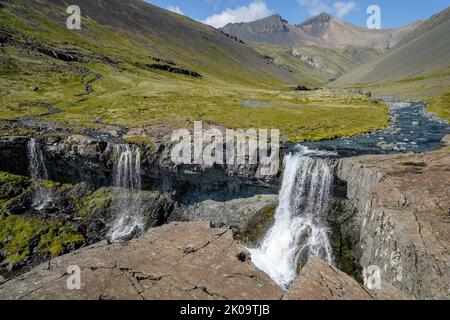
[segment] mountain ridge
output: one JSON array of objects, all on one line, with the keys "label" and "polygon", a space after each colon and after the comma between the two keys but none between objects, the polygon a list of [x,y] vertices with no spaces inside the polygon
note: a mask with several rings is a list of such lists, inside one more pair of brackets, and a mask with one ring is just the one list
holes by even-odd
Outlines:
[{"label": "mountain ridge", "polygon": [[331,86],[338,86],[349,85],[357,83],[378,83],[388,81],[410,81],[412,85],[417,80],[423,80],[436,74],[448,72],[450,68],[450,43],[448,40],[448,34],[450,34],[450,8],[447,9],[433,16],[424,22],[417,28],[403,39],[398,45],[384,55],[367,64],[360,67],[332,83]]},{"label": "mountain ridge", "polygon": [[[388,50],[394,46],[407,34],[416,28],[421,22],[417,21],[400,28],[390,29],[372,30],[355,25],[336,18],[327,13],[324,13],[314,16],[299,24],[293,25],[277,14],[252,22],[245,23],[229,24],[220,29],[229,34],[237,37],[247,42],[273,44],[302,45],[315,45],[321,47],[339,47],[352,45],[367,48],[371,48],[382,51]],[[274,30],[275,19],[282,22],[286,32],[290,32],[294,35],[281,40],[267,33]],[[280,34],[277,32],[272,32],[272,35]],[[264,30],[261,30],[261,25],[264,25]]]}]

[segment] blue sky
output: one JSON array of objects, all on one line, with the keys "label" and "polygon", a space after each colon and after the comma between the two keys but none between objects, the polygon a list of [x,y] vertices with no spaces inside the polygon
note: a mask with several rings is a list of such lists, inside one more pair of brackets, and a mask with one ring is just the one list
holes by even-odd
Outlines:
[{"label": "blue sky", "polygon": [[278,13],[290,22],[294,24],[300,23],[315,13],[325,11],[357,25],[365,26],[368,15],[366,11],[367,7],[374,4],[381,8],[382,28],[390,28],[399,27],[421,19],[427,19],[432,15],[450,6],[450,0],[187,0],[145,0],[162,8],[169,8],[173,11],[177,11],[196,20],[219,27],[227,22],[234,22],[251,21],[274,13]]}]

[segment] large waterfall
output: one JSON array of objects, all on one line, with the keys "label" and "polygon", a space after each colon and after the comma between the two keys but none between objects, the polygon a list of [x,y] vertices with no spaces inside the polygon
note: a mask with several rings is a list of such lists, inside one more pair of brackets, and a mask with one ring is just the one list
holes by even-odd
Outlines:
[{"label": "large waterfall", "polygon": [[135,146],[123,145],[114,145],[114,152],[115,163],[114,174],[114,184],[117,188],[117,202],[115,206],[115,211],[116,219],[113,224],[109,236],[112,241],[117,241],[126,240],[134,235],[142,232],[144,228],[144,220],[142,216],[140,195],[141,187],[141,157],[140,148]]},{"label": "large waterfall", "polygon": [[[29,166],[29,170],[31,178],[35,180],[48,180],[49,178],[47,170],[45,165],[44,158],[42,151],[39,145],[33,138],[28,141],[27,147],[28,149]],[[35,184],[33,191],[33,208],[40,211],[46,208],[52,201],[52,192],[48,190],[39,184]]]},{"label": "large waterfall", "polygon": [[333,263],[333,256],[329,238],[329,230],[325,224],[325,220],[329,207],[329,195],[333,180],[334,163],[332,159],[326,159],[327,153],[309,150],[300,146],[299,152],[287,156],[285,160],[285,167],[282,185],[279,197],[279,205],[276,212],[274,225],[265,236],[260,247],[255,249],[249,249],[252,255],[252,261],[259,268],[264,271],[280,286],[287,289],[296,277],[298,267],[305,264],[311,256],[317,256],[331,264]]}]

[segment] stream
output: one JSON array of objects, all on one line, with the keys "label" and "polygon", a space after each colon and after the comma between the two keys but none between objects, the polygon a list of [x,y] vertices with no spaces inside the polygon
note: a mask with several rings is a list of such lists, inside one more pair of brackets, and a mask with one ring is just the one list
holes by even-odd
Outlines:
[{"label": "stream", "polygon": [[379,131],[354,137],[346,137],[325,141],[304,143],[303,145],[311,149],[330,151],[338,153],[342,157],[376,154],[381,154],[404,153],[408,152],[421,153],[436,150],[441,147],[441,140],[446,134],[450,134],[450,127],[447,121],[438,118],[425,110],[426,104],[419,102],[402,102],[389,99],[384,99],[389,107],[389,115],[391,119],[391,126]]},{"label": "stream", "polygon": [[284,170],[281,189],[279,195],[279,204],[276,211],[274,224],[264,237],[258,248],[248,248],[252,255],[252,261],[260,269],[265,272],[284,290],[288,290],[302,266],[306,264],[310,257],[319,257],[333,266],[334,260],[330,240],[330,230],[326,223],[326,218],[330,210],[330,200],[334,171],[338,157],[343,157],[374,154],[386,154],[412,152],[419,153],[438,149],[445,134],[450,134],[450,128],[447,122],[439,119],[426,111],[423,103],[402,102],[390,100],[385,100],[389,107],[389,114],[391,118],[391,126],[379,131],[352,138],[341,138],[328,141],[306,143],[294,146],[289,154],[284,158]]}]

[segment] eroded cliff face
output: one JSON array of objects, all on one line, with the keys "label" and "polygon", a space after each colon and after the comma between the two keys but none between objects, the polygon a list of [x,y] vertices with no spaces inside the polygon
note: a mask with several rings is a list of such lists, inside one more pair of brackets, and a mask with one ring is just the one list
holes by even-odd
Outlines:
[{"label": "eroded cliff face", "polygon": [[[353,238],[350,233],[358,235],[359,240],[353,244],[353,250],[359,258],[360,265],[366,272],[370,266],[380,267],[382,280],[392,284],[397,288],[417,298],[424,299],[450,299],[450,256],[449,252],[450,244],[450,152],[445,149],[441,151],[418,155],[372,156],[344,159],[340,161],[337,171],[337,177],[347,183],[347,198],[356,209],[341,230],[345,237]],[[354,226],[349,230],[348,225]]]},{"label": "eroded cliff face", "polygon": [[[333,207],[327,220],[332,231],[331,238],[335,256],[336,267],[361,283],[352,282],[342,273],[334,280],[337,271],[330,274],[330,279],[323,281],[316,277],[317,269],[332,270],[325,264],[312,261],[300,275],[311,288],[323,288],[323,298],[335,299],[355,297],[360,298],[395,298],[412,297],[428,299],[449,298],[450,262],[449,252],[450,234],[450,201],[448,196],[450,188],[450,153],[448,149],[421,155],[373,156],[343,159],[338,162],[332,203]],[[265,178],[257,175],[258,167],[226,167],[176,166],[170,160],[171,143],[164,140],[149,145],[141,144],[144,208],[147,228],[163,225],[169,221],[210,221],[213,226],[232,228],[235,239],[243,243],[256,245],[272,223],[278,200],[276,195],[280,177]],[[58,244],[58,255],[103,240],[113,217],[110,208],[114,206],[113,192],[114,142],[107,142],[86,136],[74,135],[66,137],[42,137],[38,142],[42,150],[51,183],[40,183],[55,195],[52,206],[39,213],[37,218],[70,227],[69,241],[61,243],[60,231],[40,250],[40,239],[53,230],[46,225],[29,233],[29,242],[22,244],[31,250],[25,259],[15,263],[5,263],[0,267],[13,269],[33,265],[50,257],[45,248],[54,248],[53,244]],[[17,226],[16,216],[26,219],[38,213],[31,209],[32,189],[36,182],[26,177],[29,173],[27,137],[0,137],[0,170],[19,175],[0,182],[0,202],[7,226]],[[381,269],[383,290],[364,293],[367,289],[360,284],[368,280],[366,272],[372,265]],[[338,285],[331,297],[325,291],[333,281],[347,281],[349,292],[342,293]],[[296,293],[294,298],[311,299],[314,295]],[[183,227],[190,228],[189,224],[182,224],[177,230],[181,237]],[[7,252],[3,246],[0,257],[4,261]],[[271,290],[274,297],[281,297],[278,290]],[[20,245],[14,253],[23,254]],[[139,294],[131,290],[134,297],[141,298]],[[27,226],[29,222],[20,220],[21,224]]]},{"label": "eroded cliff face", "polygon": [[[0,273],[8,278],[48,259],[106,239],[119,211],[121,194],[129,192],[114,185],[114,173],[118,156],[115,152],[115,146],[123,142],[117,140],[108,142],[83,135],[73,135],[62,137],[42,135],[35,140],[41,154],[46,176],[41,179],[31,179],[29,137],[0,137]],[[158,142],[149,144],[140,143],[142,188],[139,192],[140,208],[145,230],[173,221],[210,221],[216,226],[232,227],[238,237],[256,240],[271,222],[277,202],[276,191],[277,176],[268,179],[257,176],[258,166],[225,167],[175,166],[170,159],[171,143],[163,139]],[[34,204],[34,196],[37,189],[49,198],[43,207]],[[23,237],[15,236],[23,233]]]},{"label": "eroded cliff face", "polygon": [[[177,196],[210,194],[214,193],[229,194],[240,194],[244,193],[255,194],[259,191],[264,193],[276,191],[280,175],[264,176],[260,174],[261,167],[257,165],[236,165],[232,166],[220,165],[207,166],[195,165],[175,165],[171,159],[171,153],[174,143],[170,141],[170,137],[165,137],[160,140],[150,143],[141,143],[142,153],[142,188],[150,190],[159,190],[172,193]],[[110,186],[113,181],[112,177],[114,150],[114,145],[124,143],[118,140],[109,142],[82,135],[73,135],[63,138],[53,138],[43,137],[37,139],[43,153],[50,179],[56,181],[66,183],[78,183],[83,182],[95,188]],[[0,171],[4,171],[25,176],[29,174],[28,169],[27,147],[28,137],[0,137]]]}]

